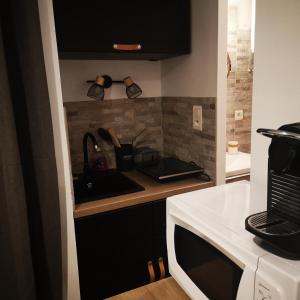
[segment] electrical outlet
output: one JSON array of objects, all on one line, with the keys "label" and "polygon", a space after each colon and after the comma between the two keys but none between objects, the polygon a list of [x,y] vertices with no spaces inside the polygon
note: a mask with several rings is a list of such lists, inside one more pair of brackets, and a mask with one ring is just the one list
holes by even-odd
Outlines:
[{"label": "electrical outlet", "polygon": [[243,110],[236,110],[235,113],[235,121],[243,120],[244,118],[244,114]]},{"label": "electrical outlet", "polygon": [[202,106],[193,106],[193,129],[200,131],[202,131]]}]

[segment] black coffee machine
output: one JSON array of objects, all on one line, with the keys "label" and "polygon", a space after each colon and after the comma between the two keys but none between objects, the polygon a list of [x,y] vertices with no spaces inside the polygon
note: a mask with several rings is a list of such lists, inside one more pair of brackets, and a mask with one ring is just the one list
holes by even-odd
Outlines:
[{"label": "black coffee machine", "polygon": [[280,256],[292,259],[300,259],[300,123],[285,125],[276,130],[264,129],[258,129],[257,132],[272,139],[269,149],[268,176],[268,186],[267,211],[249,216],[245,221],[246,229],[257,236],[255,240],[262,246]]}]

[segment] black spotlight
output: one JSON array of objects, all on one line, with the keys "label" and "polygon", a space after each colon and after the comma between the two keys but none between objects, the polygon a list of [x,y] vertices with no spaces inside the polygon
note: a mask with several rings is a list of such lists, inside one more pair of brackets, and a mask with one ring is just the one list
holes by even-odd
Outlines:
[{"label": "black spotlight", "polygon": [[104,83],[105,79],[101,76],[97,76],[95,81],[89,89],[87,95],[89,97],[100,101],[104,99]]},{"label": "black spotlight", "polygon": [[110,88],[112,84],[113,81],[112,80],[108,75],[105,75],[101,76],[97,76],[95,81],[89,89],[87,95],[89,97],[100,101],[104,99],[104,89]]},{"label": "black spotlight", "polygon": [[125,85],[126,85],[126,93],[128,97],[129,98],[131,99],[139,97],[142,93],[142,91],[140,87],[135,83],[133,81],[131,77],[129,76],[123,80]]}]

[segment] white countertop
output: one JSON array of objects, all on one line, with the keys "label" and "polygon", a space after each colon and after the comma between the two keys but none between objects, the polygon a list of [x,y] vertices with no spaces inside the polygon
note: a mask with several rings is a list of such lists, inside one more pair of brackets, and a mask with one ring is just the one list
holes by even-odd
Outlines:
[{"label": "white countertop", "polygon": [[248,174],[250,172],[251,162],[251,154],[247,153],[239,152],[235,154],[232,154],[226,153],[226,177],[230,177],[244,174]]}]

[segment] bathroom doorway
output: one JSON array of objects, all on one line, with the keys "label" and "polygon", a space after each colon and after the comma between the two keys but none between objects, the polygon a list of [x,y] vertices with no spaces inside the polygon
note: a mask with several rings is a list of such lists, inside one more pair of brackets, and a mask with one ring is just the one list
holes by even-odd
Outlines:
[{"label": "bathroom doorway", "polygon": [[227,141],[226,162],[226,182],[236,181],[242,179],[250,179],[251,159],[251,132],[252,110],[253,71],[254,65],[255,2],[256,0],[228,0],[228,7],[227,49],[227,100],[226,123],[226,137]]}]

